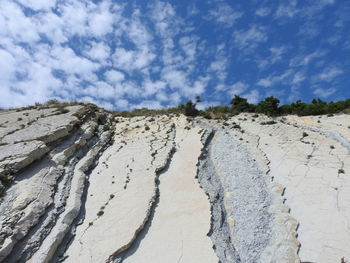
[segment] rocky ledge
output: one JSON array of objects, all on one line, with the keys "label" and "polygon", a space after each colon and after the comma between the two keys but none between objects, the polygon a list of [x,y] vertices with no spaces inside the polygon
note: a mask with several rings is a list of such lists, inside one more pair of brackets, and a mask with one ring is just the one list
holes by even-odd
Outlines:
[{"label": "rocky ledge", "polygon": [[0,112],[0,262],[219,262],[348,262],[350,258],[350,154],[350,115],[302,117],[290,116],[274,118],[253,114],[242,114],[223,120],[192,119],[181,115],[161,115],[150,117],[123,118],[90,104],[59,104],[33,107]]}]

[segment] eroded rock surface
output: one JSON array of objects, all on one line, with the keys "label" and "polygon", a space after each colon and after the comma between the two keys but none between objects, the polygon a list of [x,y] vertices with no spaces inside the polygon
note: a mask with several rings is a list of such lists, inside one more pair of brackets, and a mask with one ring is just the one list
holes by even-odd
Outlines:
[{"label": "eroded rock surface", "polygon": [[111,113],[90,104],[58,105],[0,112],[0,189],[2,193],[0,208],[0,262],[234,262],[346,262],[350,260],[350,118],[346,115],[303,117],[289,116],[272,119],[263,115],[243,114],[224,120],[191,119],[178,115],[128,118],[116,117]]}]

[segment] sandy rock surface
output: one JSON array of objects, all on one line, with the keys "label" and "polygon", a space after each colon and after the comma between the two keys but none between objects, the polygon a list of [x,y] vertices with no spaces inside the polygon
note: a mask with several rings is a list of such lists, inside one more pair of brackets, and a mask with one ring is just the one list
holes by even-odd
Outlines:
[{"label": "sandy rock surface", "polygon": [[350,115],[318,116],[306,117],[288,116],[272,119],[263,115],[243,114],[224,120],[189,119],[182,115],[125,118],[116,116],[91,104],[53,105],[0,112],[0,262],[123,262],[127,263],[148,262],[322,262],[350,262]]}]

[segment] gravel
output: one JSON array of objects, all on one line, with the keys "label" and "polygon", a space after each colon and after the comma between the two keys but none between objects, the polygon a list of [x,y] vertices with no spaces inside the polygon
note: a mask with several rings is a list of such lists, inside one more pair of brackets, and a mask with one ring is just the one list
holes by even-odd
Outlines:
[{"label": "gravel", "polygon": [[199,124],[208,130],[202,139],[206,142],[199,162],[198,173],[199,182],[209,198],[212,206],[212,226],[209,233],[220,262],[259,262],[262,253],[271,241],[273,216],[269,211],[272,202],[272,198],[267,186],[264,173],[260,170],[257,163],[245,145],[236,138],[232,132],[227,129],[218,128],[215,133],[207,126]]}]

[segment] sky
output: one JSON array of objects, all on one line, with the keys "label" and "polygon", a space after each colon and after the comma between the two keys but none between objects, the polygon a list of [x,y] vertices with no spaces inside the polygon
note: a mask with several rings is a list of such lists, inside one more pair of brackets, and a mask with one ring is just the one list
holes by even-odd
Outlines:
[{"label": "sky", "polygon": [[200,107],[229,103],[233,95],[240,95],[255,103],[271,95],[278,97],[283,105],[298,100],[309,102],[313,98],[320,98],[325,101],[350,99],[350,0],[273,0],[238,0],[234,1],[212,0],[208,1],[198,0],[167,1],[153,0],[98,0],[91,1],[73,0],[1,0],[0,7],[0,107],[4,108],[25,106],[44,102],[50,99],[57,99],[65,101],[88,101],[112,110],[129,110],[142,107],[153,108],[176,106],[197,96],[201,97]]}]

